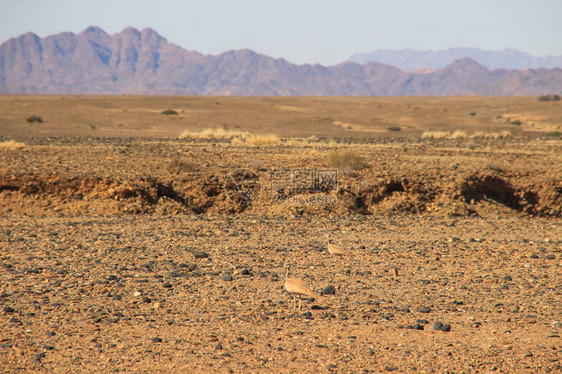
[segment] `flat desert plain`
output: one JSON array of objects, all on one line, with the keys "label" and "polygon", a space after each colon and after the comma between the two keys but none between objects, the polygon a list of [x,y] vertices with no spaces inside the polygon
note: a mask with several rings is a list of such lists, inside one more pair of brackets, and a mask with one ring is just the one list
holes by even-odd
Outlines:
[{"label": "flat desert plain", "polygon": [[[0,366],[2,373],[29,372],[343,373],[392,372],[446,373],[551,373],[562,371],[562,115],[561,102],[538,102],[535,97],[404,97],[400,98],[320,97],[241,98],[237,97],[31,96],[0,96]],[[302,309],[295,309],[291,295],[283,289],[288,265],[291,277],[302,279],[318,296],[302,298]],[[326,233],[349,254],[337,258],[328,254]]]}]

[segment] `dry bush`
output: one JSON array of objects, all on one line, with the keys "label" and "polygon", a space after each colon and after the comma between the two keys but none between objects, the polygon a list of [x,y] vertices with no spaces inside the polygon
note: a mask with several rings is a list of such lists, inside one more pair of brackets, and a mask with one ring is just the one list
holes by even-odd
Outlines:
[{"label": "dry bush", "polygon": [[244,137],[249,134],[238,131],[227,131],[222,128],[208,128],[198,132],[194,132],[187,130],[183,131],[180,135],[180,139],[230,139],[238,137]]},{"label": "dry bush", "polygon": [[387,127],[387,130],[393,132],[397,132],[401,131],[401,127],[397,126],[391,126]]},{"label": "dry bush", "polygon": [[32,123],[36,122],[41,123],[43,123],[43,121],[42,117],[35,115],[33,115],[27,118],[27,122]]},{"label": "dry bush", "polygon": [[468,137],[467,133],[465,131],[461,130],[456,130],[451,134],[450,138],[453,139],[463,139]]},{"label": "dry bush", "polygon": [[449,132],[441,131],[427,131],[423,133],[421,137],[423,139],[442,139],[446,138],[450,136],[450,134]]},{"label": "dry bush", "polygon": [[197,165],[195,162],[179,157],[175,157],[169,162],[168,167],[168,171],[172,173],[191,172],[197,171]]},{"label": "dry bush", "polygon": [[275,134],[269,134],[265,135],[250,135],[245,138],[245,143],[249,145],[259,146],[263,146],[274,145],[281,143],[279,137]]},{"label": "dry bush", "polygon": [[368,165],[362,156],[352,151],[335,150],[328,153],[327,158],[327,162],[328,166],[332,167],[337,169],[344,174],[350,174],[356,171],[366,168]]},{"label": "dry bush", "polygon": [[17,142],[13,140],[5,140],[7,141],[0,142],[0,149],[14,150],[21,149],[25,147],[25,143],[19,142]]},{"label": "dry bush", "polygon": [[498,132],[487,133],[480,131],[476,132],[471,135],[470,134],[470,138],[477,138],[494,139],[507,138],[511,136],[512,134],[511,132],[507,130],[502,130],[504,131]]}]

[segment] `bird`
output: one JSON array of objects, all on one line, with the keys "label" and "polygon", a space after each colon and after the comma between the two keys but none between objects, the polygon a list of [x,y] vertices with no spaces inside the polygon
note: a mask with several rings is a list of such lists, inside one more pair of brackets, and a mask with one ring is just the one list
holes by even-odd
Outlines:
[{"label": "bird", "polygon": [[330,243],[330,236],[331,235],[327,234],[326,235],[328,242],[327,246],[328,250],[329,253],[333,256],[337,256],[339,257],[344,256],[349,254],[348,252],[341,247],[337,245],[333,244]]},{"label": "bird", "polygon": [[300,297],[299,298],[299,310],[302,309],[302,301],[301,297],[306,296],[316,298],[318,297],[316,293],[302,280],[297,278],[289,278],[289,274],[290,264],[284,264],[287,268],[284,287],[288,292],[292,294],[293,298],[293,306],[296,310],[296,296]]}]

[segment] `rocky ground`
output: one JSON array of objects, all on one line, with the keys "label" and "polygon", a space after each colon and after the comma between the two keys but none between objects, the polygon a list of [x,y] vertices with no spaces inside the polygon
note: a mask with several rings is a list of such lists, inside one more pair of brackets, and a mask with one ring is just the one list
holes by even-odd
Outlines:
[{"label": "rocky ground", "polygon": [[[25,146],[0,149],[0,215],[0,366],[4,372],[442,372],[562,372],[562,184],[560,142],[536,139],[384,140],[370,144],[286,143],[264,146],[233,145],[228,142],[138,138],[36,138],[24,140]],[[352,152],[365,163],[356,170],[340,170],[336,184],[310,185],[309,174],[297,181],[306,187],[295,189],[287,184],[287,170],[331,170],[330,152]],[[291,276],[300,278],[321,295],[315,300],[303,300],[303,310],[294,310],[290,295],[283,290],[286,264],[291,264]],[[333,259],[326,251],[326,232],[351,255]],[[302,202],[311,196],[333,197],[330,204]],[[290,197],[303,198],[288,204]]]}]

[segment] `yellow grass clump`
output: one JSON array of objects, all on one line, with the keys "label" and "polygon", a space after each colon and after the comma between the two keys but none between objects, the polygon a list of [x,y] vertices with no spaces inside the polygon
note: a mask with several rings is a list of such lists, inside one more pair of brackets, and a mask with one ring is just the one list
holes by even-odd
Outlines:
[{"label": "yellow grass clump", "polygon": [[8,140],[1,142],[0,143],[0,149],[13,150],[21,149],[25,147],[25,143],[19,142],[17,142],[12,139],[13,140]]},{"label": "yellow grass clump", "polygon": [[450,138],[453,139],[460,139],[467,138],[468,136],[466,132],[462,130],[456,130],[451,134]]},{"label": "yellow grass clump", "polygon": [[198,132],[195,132],[187,130],[183,131],[180,135],[180,139],[231,139],[237,137],[242,137],[248,134],[238,131],[228,131],[222,128],[208,128]]},{"label": "yellow grass clump", "polygon": [[249,145],[260,146],[275,145],[280,143],[280,141],[279,137],[275,134],[268,134],[266,135],[250,135],[245,138],[245,143]]},{"label": "yellow grass clump", "polygon": [[328,166],[338,169],[341,172],[345,174],[350,174],[355,171],[363,169],[367,167],[368,165],[364,158],[360,155],[355,152],[351,151],[334,150],[328,153],[327,158],[327,162]]},{"label": "yellow grass clump", "polygon": [[471,135],[470,138],[477,138],[494,139],[508,138],[513,134],[508,130],[504,130],[500,132],[497,132],[487,133],[480,131],[476,132]]}]

